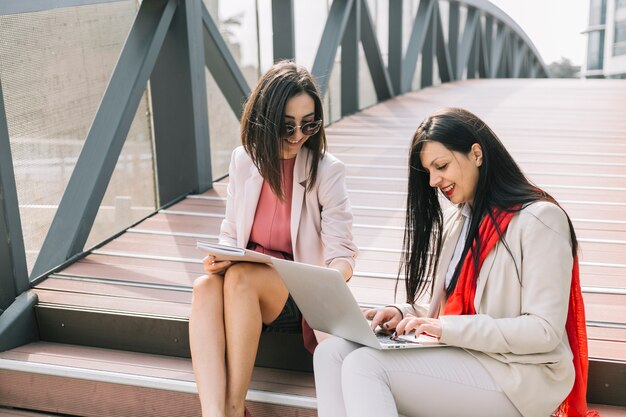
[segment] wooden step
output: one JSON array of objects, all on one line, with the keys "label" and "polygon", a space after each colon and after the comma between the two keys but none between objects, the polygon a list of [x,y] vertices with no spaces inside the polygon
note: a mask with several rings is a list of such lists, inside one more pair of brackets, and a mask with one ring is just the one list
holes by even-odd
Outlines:
[{"label": "wooden step", "polygon": [[[190,360],[157,355],[143,354],[106,349],[44,342],[37,342],[0,353],[0,417],[56,417],[60,414],[99,417],[169,416],[173,415],[191,417],[200,416],[199,403]],[[313,417],[317,416],[314,383],[312,373],[279,370],[255,367],[247,399],[247,406],[254,415]],[[601,404],[590,404],[589,408],[600,412],[603,417],[626,416],[626,408]]]},{"label": "wooden step", "polygon": [[[200,408],[190,360],[165,356],[145,354],[98,348],[42,342],[38,342],[0,353],[0,402],[3,406],[63,414],[91,417],[200,416]],[[312,374],[256,367],[247,397],[247,405],[253,414],[312,417],[316,415],[315,391]],[[29,416],[29,414],[6,414],[10,416]]]},{"label": "wooden step", "polygon": [[[120,297],[117,293],[113,295],[90,294],[44,290],[38,289],[32,290],[39,298],[39,302],[35,307],[41,341],[79,345],[136,352],[171,356],[181,358],[190,358],[188,323],[189,303],[163,301],[167,296],[157,299],[140,298],[137,294],[150,289],[134,288],[135,293],[134,297]],[[308,372],[312,372],[312,355],[303,347],[302,334],[270,333],[262,333],[255,363],[259,366]]]}]

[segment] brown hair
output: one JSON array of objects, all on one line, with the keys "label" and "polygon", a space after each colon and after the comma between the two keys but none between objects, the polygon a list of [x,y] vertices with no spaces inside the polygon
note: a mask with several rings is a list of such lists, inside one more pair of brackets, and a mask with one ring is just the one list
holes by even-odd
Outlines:
[{"label": "brown hair", "polygon": [[[245,104],[241,122],[241,138],[243,146],[264,179],[269,185],[275,195],[283,200],[282,177],[280,159],[282,143],[281,136],[284,126],[284,113],[286,104],[289,99],[301,93],[307,93],[315,102],[315,120],[323,120],[323,107],[320,93],[316,83],[309,71],[293,62],[284,60],[276,63],[265,73],[248,99]],[[323,125],[317,133],[308,138],[304,145],[311,151],[311,161],[306,188],[309,192],[316,180],[319,161],[324,156],[327,146],[325,132]]]}]

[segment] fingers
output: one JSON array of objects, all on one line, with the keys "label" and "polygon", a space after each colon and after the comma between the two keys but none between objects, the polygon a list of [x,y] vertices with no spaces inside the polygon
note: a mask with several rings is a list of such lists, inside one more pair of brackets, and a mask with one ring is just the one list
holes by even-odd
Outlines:
[{"label": "fingers", "polygon": [[372,309],[364,309],[363,312],[364,317],[368,320],[372,320],[378,311],[380,309],[374,308]]},{"label": "fingers", "polygon": [[385,307],[383,308],[378,308],[366,310],[364,313],[364,317],[369,320],[371,320],[371,328],[374,332],[379,325],[383,330],[388,331],[394,328],[401,318],[401,314],[396,308],[390,307]]},{"label": "fingers", "polygon": [[410,316],[400,321],[396,327],[396,332],[398,335],[407,334],[415,330],[416,337],[422,333],[426,333],[436,337],[441,337],[441,324],[438,319],[428,318],[423,318]]},{"label": "fingers", "polygon": [[217,261],[214,256],[210,255],[203,259],[203,263],[204,271],[210,274],[222,274],[231,266],[232,262],[228,261]]},{"label": "fingers", "polygon": [[385,321],[385,316],[384,311],[381,309],[376,312],[371,322],[371,328],[374,332],[375,331],[377,327]]},{"label": "fingers", "polygon": [[396,334],[401,335],[408,333],[420,326],[419,319],[415,317],[409,316],[400,321],[396,327]]}]

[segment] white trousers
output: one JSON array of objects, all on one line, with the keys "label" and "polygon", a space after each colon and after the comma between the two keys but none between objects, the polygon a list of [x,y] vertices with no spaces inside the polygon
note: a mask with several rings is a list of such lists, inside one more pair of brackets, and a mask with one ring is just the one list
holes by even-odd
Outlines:
[{"label": "white trousers", "polygon": [[319,417],[382,417],[403,415],[410,417],[474,417],[520,417],[521,415],[477,359],[462,349],[451,347],[381,351],[333,337],[324,341],[316,348],[314,356],[314,369]]}]

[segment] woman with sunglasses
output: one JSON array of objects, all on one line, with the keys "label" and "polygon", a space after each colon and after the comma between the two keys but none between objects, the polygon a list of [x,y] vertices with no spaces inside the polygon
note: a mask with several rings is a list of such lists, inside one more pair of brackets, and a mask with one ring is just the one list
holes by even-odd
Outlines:
[{"label": "woman with sunglasses", "polygon": [[[326,151],[322,102],[316,83],[306,69],[288,61],[282,61],[271,67],[258,83],[245,105],[241,123],[242,146],[233,151],[230,166],[225,219],[222,223],[219,240],[223,244],[248,248],[282,258],[334,268],[340,271],[346,280],[351,277],[357,250],[352,240],[352,215],[345,185],[345,166]],[[260,264],[221,262],[207,256],[204,260],[204,268],[207,274],[194,282],[189,328],[193,367],[204,417],[215,416],[244,416],[244,402],[251,377],[261,332],[302,333],[304,346],[312,352],[316,345],[315,335],[306,323],[277,272],[270,266]]]},{"label": "woman with sunglasses", "polygon": [[[587,346],[584,311],[579,279],[576,236],[570,219],[553,198],[528,180],[492,130],[475,115],[463,109],[445,109],[428,117],[417,129],[410,146],[408,191],[403,265],[408,303],[369,310],[364,313],[373,326],[398,333],[430,334],[449,346],[387,351],[380,351],[335,338],[324,341],[316,350],[314,361],[319,417],[339,416],[378,417],[405,415],[409,417],[448,416],[505,417],[572,416],[597,415],[586,410]],[[448,199],[453,206],[443,211],[440,202]],[[430,304],[424,304],[421,296],[430,292]]]}]

